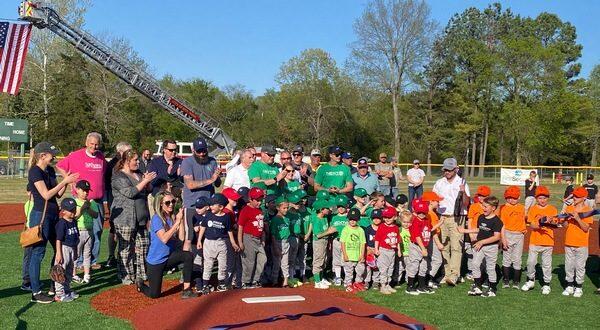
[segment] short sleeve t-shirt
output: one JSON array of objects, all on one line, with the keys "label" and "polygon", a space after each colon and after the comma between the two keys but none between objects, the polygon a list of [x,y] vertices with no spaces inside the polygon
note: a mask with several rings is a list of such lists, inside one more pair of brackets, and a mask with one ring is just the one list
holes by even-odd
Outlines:
[{"label": "short sleeve t-shirt", "polygon": [[[525,182],[525,196],[528,197],[535,197],[535,193],[536,187],[537,185],[535,181],[532,181],[528,179],[526,179]],[[533,185],[534,186],[532,189],[528,189]]]},{"label": "short sleeve t-shirt", "polygon": [[269,231],[270,229],[271,234],[275,240],[285,240],[289,238],[291,234],[290,227],[290,223],[289,219],[285,216],[281,216],[277,215],[271,219],[269,226]]},{"label": "short sleeve t-shirt", "polygon": [[293,236],[300,236],[304,234],[303,221],[303,217],[301,214],[296,211],[291,211],[290,209],[286,215],[289,221],[291,234]]},{"label": "short sleeve t-shirt", "polygon": [[[589,232],[591,231],[584,232],[580,227],[576,220],[569,218],[568,221],[568,225],[566,229],[565,238],[565,246],[578,247],[589,247]],[[588,217],[580,219],[586,224],[591,225],[593,224],[593,217]],[[570,214],[574,214],[576,212],[574,207],[575,206],[571,205],[566,208],[565,212]],[[589,206],[585,205],[578,213],[587,212],[593,210]]]},{"label": "short sleeve t-shirt", "polygon": [[[86,210],[79,218],[77,221],[78,228],[81,230],[86,230],[90,231],[93,229],[93,225],[94,219]],[[95,212],[99,212],[99,208],[97,203],[93,200],[89,201],[90,204],[89,209],[90,209]],[[85,201],[78,198],[75,199],[78,208],[82,207]]]},{"label": "short sleeve t-shirt", "polygon": [[400,235],[402,243],[402,252],[403,256],[408,256],[409,254],[410,245],[411,241],[411,234],[409,229],[403,228],[401,226],[400,231]]},{"label": "short sleeve t-shirt", "polygon": [[[158,231],[165,229],[161,220],[159,216],[156,213],[151,220],[150,233],[150,244],[148,253],[146,261],[152,265],[157,265],[162,263],[166,261],[171,252],[178,246],[178,242],[175,234],[166,244],[161,241],[157,234]],[[171,228],[173,226],[173,222],[170,218],[166,218],[167,228]]]},{"label": "short sleeve t-shirt", "polygon": [[480,215],[483,214],[483,208],[481,203],[475,203],[470,205],[467,215],[467,217],[469,220],[469,228],[472,229],[477,228],[477,222],[479,218]]},{"label": "short sleeve t-shirt", "polygon": [[422,219],[418,218],[417,216],[413,216],[411,224],[409,228],[410,233],[411,237],[411,242],[417,243],[417,238],[420,237],[424,246],[427,247],[431,239],[431,223],[428,218]]},{"label": "short sleeve t-shirt", "polygon": [[238,225],[243,227],[243,233],[259,238],[262,236],[264,229],[264,215],[263,211],[259,208],[254,208],[246,204],[242,209],[239,214],[238,221]]},{"label": "short sleeve t-shirt", "polygon": [[[361,216],[358,222],[358,225],[365,228],[371,225],[372,223],[371,212],[372,214],[373,208],[369,206],[365,211],[365,214]],[[358,207],[354,206],[353,208],[354,208],[361,210]]]},{"label": "short sleeve t-shirt", "polygon": [[[214,158],[210,157],[202,164],[199,163],[193,155],[184,159],[181,164],[181,177],[191,176],[194,181],[203,181],[211,178],[214,173],[218,168],[218,164]],[[215,192],[215,188],[213,184],[203,187],[191,190],[184,183],[182,198],[183,196],[184,207],[190,208],[194,206],[195,201],[200,197],[211,197]]]},{"label": "short sleeve t-shirt", "polygon": [[587,199],[595,199],[595,197],[598,192],[598,186],[594,184],[586,184],[588,183],[581,185],[587,190],[588,194]]},{"label": "short sleeve t-shirt", "polygon": [[312,225],[312,230],[313,240],[316,240],[320,239],[316,236],[326,231],[328,228],[328,220],[325,216],[325,218],[320,218],[316,213],[311,215],[310,221]]},{"label": "short sleeve t-shirt", "polygon": [[[54,173],[54,169],[50,167],[47,167],[46,172],[36,165],[32,166],[28,172],[28,185],[31,192],[32,193],[33,207],[32,209],[36,211],[43,212],[45,203],[45,199],[41,195],[38,190],[35,186],[35,182],[43,181],[49,191],[56,186],[56,178],[52,179],[52,174]],[[58,214],[58,205],[56,197],[52,197],[48,202],[47,207],[47,214]]]},{"label": "short sleeve t-shirt", "polygon": [[365,233],[366,239],[366,243],[368,247],[373,248],[374,248],[375,244],[375,237],[377,230],[378,229],[373,228],[372,225],[370,225],[366,227],[363,227]]},{"label": "short sleeve t-shirt", "polygon": [[248,171],[248,175],[250,180],[251,187],[257,187],[261,189],[265,190],[267,195],[272,194],[278,194],[279,190],[276,183],[268,186],[264,184],[264,182],[253,183],[252,180],[256,178],[262,180],[266,180],[275,179],[279,172],[279,168],[276,163],[271,164],[267,164],[262,161],[255,161],[250,167]]},{"label": "short sleeve t-shirt", "polygon": [[506,230],[514,232],[526,232],[525,213],[525,209],[522,204],[518,204],[512,205],[507,203],[500,207],[499,215],[502,222]]},{"label": "short sleeve t-shirt", "polygon": [[398,226],[394,224],[390,225],[384,224],[379,225],[379,226],[375,236],[375,241],[379,242],[379,246],[382,248],[391,249],[396,249],[398,245],[399,241],[399,230]]},{"label": "short sleeve t-shirt", "polygon": [[347,183],[351,183],[353,182],[349,167],[343,164],[332,165],[327,163],[321,165],[318,169],[316,173],[315,180],[316,183],[327,189],[334,187],[341,189],[345,187]]},{"label": "short sleeve t-shirt", "polygon": [[[438,224],[439,220],[439,218],[437,214],[432,210],[430,210],[428,214],[428,218],[430,219],[432,227]],[[437,235],[440,231],[440,229],[438,228],[433,231],[432,230],[432,235]]]},{"label": "short sleeve t-shirt", "polygon": [[[421,168],[415,169],[416,168],[412,168],[408,170],[406,174],[412,181],[416,181],[420,180],[425,177],[425,173]],[[407,185],[412,186],[413,186],[412,182]]]},{"label": "short sleeve t-shirt", "polygon": [[[376,172],[379,171],[393,171],[393,167],[388,163],[384,163],[378,162],[380,163],[375,164],[374,169]],[[391,185],[390,178],[382,176],[380,176],[379,183],[382,186],[387,186]]]},{"label": "short sleeve t-shirt", "polygon": [[[99,151],[93,156],[88,155],[85,148],[83,148],[69,154],[55,165],[67,172],[76,173],[80,174],[78,180],[87,180],[90,184],[91,189],[88,198],[91,199],[99,199],[103,198],[105,189],[104,182],[104,176],[107,167],[107,163],[103,154]],[[76,185],[73,183],[71,192],[73,196],[76,196]]]},{"label": "short sleeve t-shirt", "polygon": [[574,185],[572,184],[570,185],[569,185],[565,188],[565,192],[564,193],[563,198],[567,198],[570,194],[571,195],[574,189]]},{"label": "short sleeve t-shirt", "polygon": [[334,238],[339,238],[343,229],[348,225],[348,221],[347,214],[343,214],[343,215],[338,214],[334,216],[333,216],[330,223],[330,226],[335,228],[338,231],[334,234]]},{"label": "short sleeve t-shirt", "polygon": [[228,238],[228,233],[232,231],[231,218],[229,214],[224,214],[219,216],[212,213],[208,212],[200,225],[206,228],[205,231],[204,238],[210,240],[215,240]]},{"label": "short sleeve t-shirt", "polygon": [[355,226],[356,227],[345,226],[341,231],[340,242],[344,243],[347,257],[349,261],[357,262],[360,258],[360,256],[366,242],[365,234],[362,228]]},{"label": "short sleeve t-shirt", "polygon": [[[537,229],[532,229],[530,237],[530,245],[545,246],[554,246],[554,234],[553,229],[545,226],[541,226]],[[537,204],[529,208],[527,216],[527,222],[531,223],[535,221],[535,222],[539,224],[539,218],[545,216],[551,217],[557,215],[558,213],[557,209],[551,205],[546,205],[545,207],[541,207]]]},{"label": "short sleeve t-shirt", "polygon": [[301,189],[301,187],[300,182],[294,180],[292,181],[287,182],[285,189],[285,193],[292,193],[300,189]]},{"label": "short sleeve t-shirt", "polygon": [[61,218],[55,225],[56,233],[56,239],[61,242],[66,246],[73,247],[71,248],[76,248],[79,242],[79,232],[77,227],[77,223],[74,220],[70,221]]},{"label": "short sleeve t-shirt", "polygon": [[[479,216],[477,223],[477,227],[479,231],[477,235],[477,240],[480,241],[494,236],[495,233],[500,233],[503,226],[502,222],[499,217],[495,214],[492,218],[488,218],[483,214]],[[497,241],[492,243],[486,244],[486,246],[497,244]]]}]

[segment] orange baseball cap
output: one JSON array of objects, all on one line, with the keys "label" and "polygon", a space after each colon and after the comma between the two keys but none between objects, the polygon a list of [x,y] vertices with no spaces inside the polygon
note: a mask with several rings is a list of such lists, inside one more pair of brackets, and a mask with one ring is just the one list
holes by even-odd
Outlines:
[{"label": "orange baseball cap", "polygon": [[508,186],[504,193],[504,198],[511,198],[518,199],[520,196],[520,189],[516,186]]},{"label": "orange baseball cap", "polygon": [[424,201],[430,202],[431,201],[439,201],[443,200],[443,197],[439,196],[439,195],[432,191],[428,191],[424,192],[421,198]]},{"label": "orange baseball cap", "polygon": [[535,197],[542,196],[544,196],[549,197],[550,195],[549,189],[545,186],[538,186],[536,189],[535,193]]},{"label": "orange baseball cap", "polygon": [[491,193],[491,188],[488,186],[484,185],[477,187],[477,191],[476,194],[482,197],[488,197]]},{"label": "orange baseball cap", "polygon": [[575,188],[572,193],[574,197],[581,198],[589,196],[587,191],[584,187],[580,186],[576,188]]}]

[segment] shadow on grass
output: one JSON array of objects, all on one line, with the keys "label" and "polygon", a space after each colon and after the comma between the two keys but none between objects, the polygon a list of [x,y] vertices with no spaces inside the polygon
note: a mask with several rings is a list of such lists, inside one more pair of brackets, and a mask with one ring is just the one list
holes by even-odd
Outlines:
[{"label": "shadow on grass", "polygon": [[24,313],[36,303],[30,302],[24,306],[15,313],[15,317],[17,318],[17,324],[15,328],[18,329],[27,329],[27,322],[21,319],[20,316]]},{"label": "shadow on grass", "polygon": [[586,267],[586,274],[596,288],[600,288],[600,256],[596,255],[590,255],[587,262]]}]

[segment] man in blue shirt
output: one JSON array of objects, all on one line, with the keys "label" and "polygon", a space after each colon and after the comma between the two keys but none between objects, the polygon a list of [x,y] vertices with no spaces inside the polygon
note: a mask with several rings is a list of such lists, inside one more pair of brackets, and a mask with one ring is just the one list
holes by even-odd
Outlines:
[{"label": "man in blue shirt", "polygon": [[167,139],[163,141],[163,149],[162,147],[163,156],[153,159],[148,166],[147,171],[150,172],[155,172],[157,175],[155,179],[151,182],[152,190],[152,196],[155,196],[162,188],[165,184],[180,176],[179,170],[182,160],[177,157],[178,147],[176,141]]},{"label": "man in blue shirt", "polygon": [[363,157],[358,160],[358,169],[357,173],[352,174],[352,178],[354,182],[354,189],[362,188],[366,190],[369,195],[375,191],[379,188],[379,183],[378,176],[370,172],[368,162],[366,158]]}]

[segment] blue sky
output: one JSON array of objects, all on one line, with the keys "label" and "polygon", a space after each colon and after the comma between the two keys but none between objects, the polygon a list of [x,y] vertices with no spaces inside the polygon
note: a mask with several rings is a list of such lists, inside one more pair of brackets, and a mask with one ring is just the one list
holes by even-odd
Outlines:
[{"label": "blue sky", "polygon": [[[349,53],[348,45],[354,40],[352,24],[361,13],[367,1],[320,0],[286,1],[277,0],[181,1],[148,0],[144,1],[92,0],[93,5],[87,13],[85,29],[92,33],[109,34],[128,39],[134,48],[150,66],[152,73],[158,77],[168,73],[179,79],[200,78],[211,81],[218,87],[235,84],[242,84],[256,95],[262,95],[267,88],[276,87],[274,79],[281,64],[307,48],[321,48],[329,52],[339,65],[343,64]],[[518,1],[500,1],[504,8],[510,7],[513,12],[525,16],[536,16],[543,11],[555,13],[563,20],[571,22],[577,29],[579,43],[583,45],[583,55],[580,61],[583,66],[582,76],[587,77],[594,65],[600,63],[600,39],[597,34],[599,26],[597,15],[600,11],[600,1],[566,0],[560,1],[522,0]],[[472,6],[483,8],[491,2],[470,0],[429,0],[432,16],[443,28],[452,15]],[[0,18],[15,18],[18,0],[2,0],[0,4]]]}]

